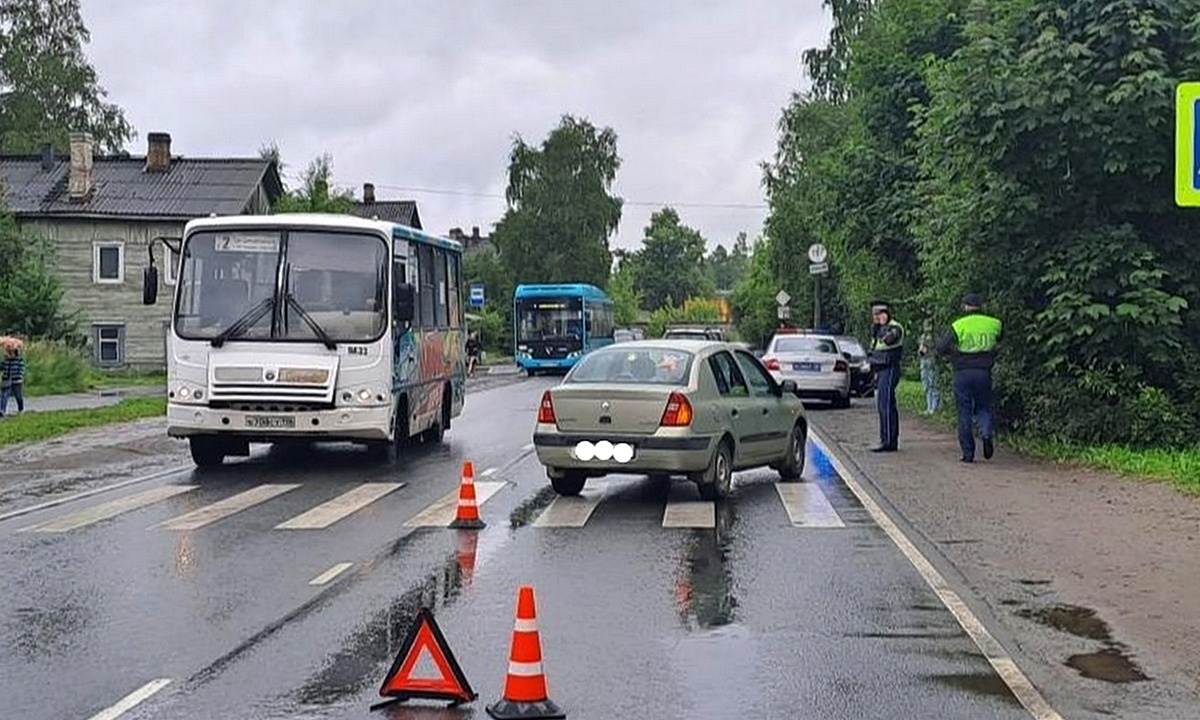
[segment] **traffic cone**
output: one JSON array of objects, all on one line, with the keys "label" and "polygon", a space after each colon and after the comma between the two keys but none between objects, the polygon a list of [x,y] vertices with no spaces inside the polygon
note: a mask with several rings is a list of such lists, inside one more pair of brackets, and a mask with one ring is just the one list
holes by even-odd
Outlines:
[{"label": "traffic cone", "polygon": [[467,461],[463,463],[462,478],[457,509],[456,518],[448,527],[458,529],[479,529],[487,527],[480,517],[475,491],[473,462]]},{"label": "traffic cone", "polygon": [[456,540],[456,561],[463,587],[469,587],[472,581],[476,561],[478,534],[473,532],[458,532]]},{"label": "traffic cone", "polygon": [[543,670],[540,638],[537,628],[533,587],[526,585],[519,588],[515,626],[513,632],[509,666],[502,699],[487,707],[487,713],[498,720],[548,720],[566,718],[566,714],[552,701],[548,699],[546,680]]}]

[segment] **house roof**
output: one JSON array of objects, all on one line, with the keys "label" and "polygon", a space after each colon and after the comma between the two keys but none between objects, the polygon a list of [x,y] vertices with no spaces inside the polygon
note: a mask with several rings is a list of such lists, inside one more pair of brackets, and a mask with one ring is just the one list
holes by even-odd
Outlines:
[{"label": "house roof", "polygon": [[415,201],[407,200],[394,201],[356,202],[351,209],[351,213],[362,218],[375,218],[404,225],[418,229],[423,229],[420,220]]},{"label": "house roof", "polygon": [[260,184],[264,186],[271,202],[284,191],[277,167],[267,159],[174,158],[166,172],[145,172],[145,156],[97,157],[93,160],[92,177],[93,193],[83,202],[73,202],[68,195],[69,159],[53,159],[48,170],[43,168],[41,157],[17,156],[0,156],[0,192],[7,208],[19,216],[137,216],[187,219],[212,215],[242,214]]}]

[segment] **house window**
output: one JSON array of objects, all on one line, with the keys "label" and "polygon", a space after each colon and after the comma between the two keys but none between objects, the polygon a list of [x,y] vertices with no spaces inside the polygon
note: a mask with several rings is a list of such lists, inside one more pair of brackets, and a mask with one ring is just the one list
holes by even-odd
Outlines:
[{"label": "house window", "polygon": [[95,243],[94,248],[93,279],[95,283],[118,284],[124,282],[124,245],[120,242]]},{"label": "house window", "polygon": [[122,365],[125,360],[125,326],[121,324],[94,324],[93,329],[93,347],[94,359],[97,365],[105,366]]},{"label": "house window", "polygon": [[164,246],[164,267],[163,276],[165,284],[171,286],[176,285],[179,260],[179,256],[174,250]]}]

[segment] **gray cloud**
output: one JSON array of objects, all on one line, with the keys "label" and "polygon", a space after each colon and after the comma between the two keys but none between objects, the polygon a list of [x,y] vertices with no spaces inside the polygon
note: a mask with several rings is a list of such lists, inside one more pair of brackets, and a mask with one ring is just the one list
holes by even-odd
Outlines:
[{"label": "gray cloud", "polygon": [[[503,195],[508,150],[515,133],[536,144],[567,112],[616,129],[623,163],[615,190],[629,201],[762,204],[760,163],[773,154],[778,116],[790,93],[801,86],[800,51],[823,42],[830,24],[818,1],[762,0],[732,3],[712,0],[480,3],[277,0],[193,0],[189,2],[136,4],[121,0],[82,0],[92,39],[88,52],[113,100],[122,106],[142,135],[157,130],[172,132],[175,152],[188,155],[253,155],[266,141],[278,142],[292,176],[322,151],[333,154],[336,183],[354,188],[374,181],[382,198],[416,198],[427,229],[441,233],[454,226],[490,228],[505,210],[502,199],[401,191],[399,187],[453,190],[469,194]],[[763,210],[679,207],[682,217],[714,243],[728,241],[739,231],[760,232]],[[635,247],[654,207],[628,204],[614,246]]]}]

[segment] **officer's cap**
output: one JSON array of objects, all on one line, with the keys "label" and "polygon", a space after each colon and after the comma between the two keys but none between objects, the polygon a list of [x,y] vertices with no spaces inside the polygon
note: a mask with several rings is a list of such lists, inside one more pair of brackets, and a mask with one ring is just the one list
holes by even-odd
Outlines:
[{"label": "officer's cap", "polygon": [[962,298],[962,305],[970,307],[982,307],[983,302],[981,296],[976,293],[969,293]]},{"label": "officer's cap", "polygon": [[891,307],[886,301],[874,301],[871,306],[871,311],[873,315],[881,312],[891,314]]}]

